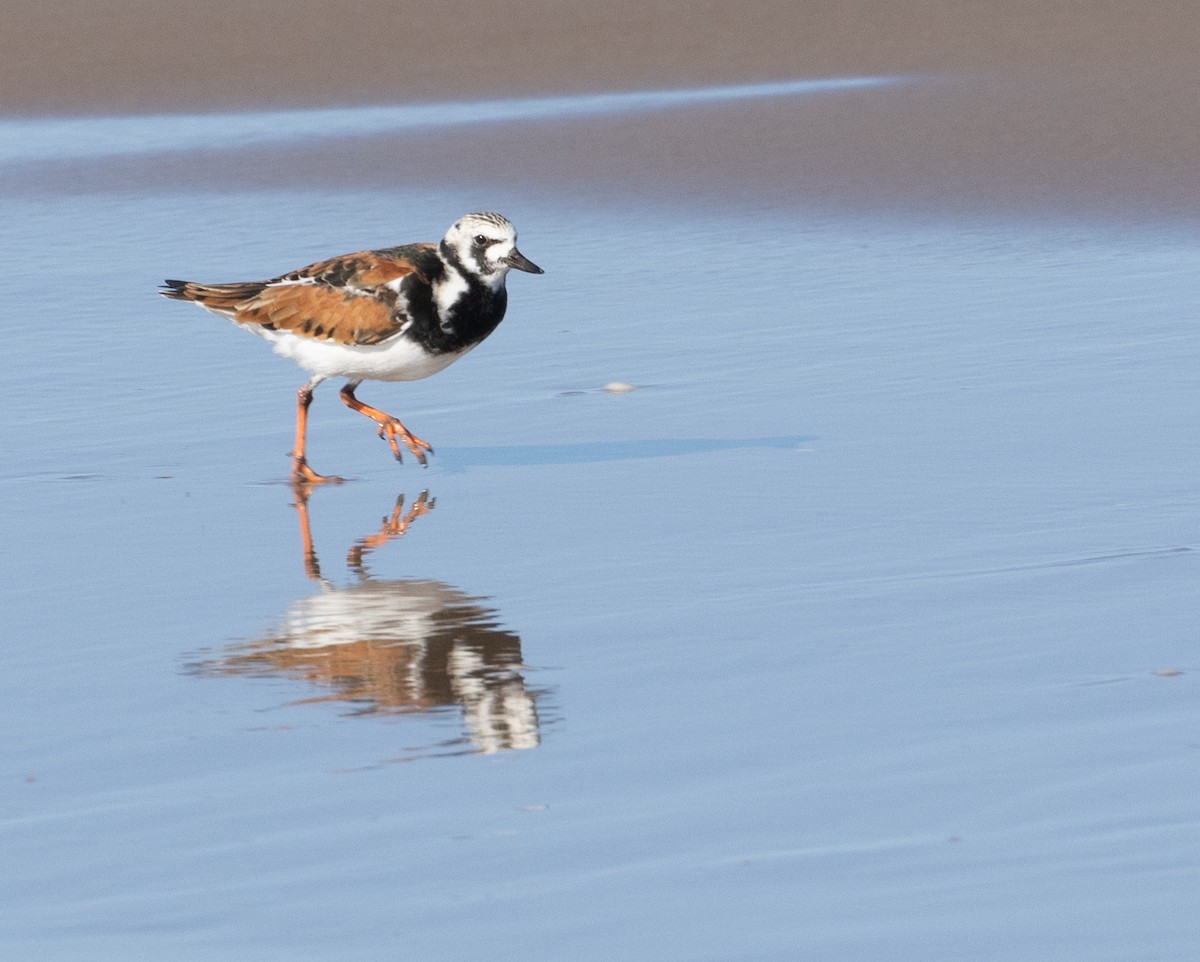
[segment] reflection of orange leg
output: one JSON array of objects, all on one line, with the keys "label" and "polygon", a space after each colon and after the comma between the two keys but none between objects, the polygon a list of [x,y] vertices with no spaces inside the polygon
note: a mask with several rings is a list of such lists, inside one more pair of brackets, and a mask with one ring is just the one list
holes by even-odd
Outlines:
[{"label": "reflection of orange leg", "polygon": [[351,382],[341,390],[340,395],[345,403],[352,409],[376,422],[379,426],[379,436],[388,441],[397,460],[402,461],[402,455],[396,439],[397,434],[422,465],[427,464],[426,451],[433,453],[430,445],[410,432],[397,418],[358,400],[354,393],[360,382]]},{"label": "reflection of orange leg", "polygon": [[308,501],[310,490],[307,486],[297,484],[296,489],[296,501],[292,504],[297,510],[300,523],[305,569],[307,576],[313,580],[322,580],[318,561],[312,539],[308,507]]},{"label": "reflection of orange leg", "polygon": [[436,499],[430,499],[428,491],[423,491],[403,515],[404,497],[402,493],[397,499],[391,515],[383,518],[380,531],[360,539],[348,552],[347,563],[353,569],[358,571],[363,569],[365,553],[386,544],[390,540],[404,535],[409,527],[418,517],[428,514],[436,506]]},{"label": "reflection of orange leg", "polygon": [[317,473],[308,465],[305,453],[308,409],[312,401],[314,389],[321,379],[315,378],[299,390],[297,400],[297,415],[295,444],[292,454],[293,459],[292,480],[295,486],[325,483],[341,483],[343,479],[335,476],[323,476]]}]

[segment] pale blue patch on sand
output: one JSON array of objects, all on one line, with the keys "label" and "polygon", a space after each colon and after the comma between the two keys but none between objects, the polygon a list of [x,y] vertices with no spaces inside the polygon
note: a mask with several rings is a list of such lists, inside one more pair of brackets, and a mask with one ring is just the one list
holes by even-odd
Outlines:
[{"label": "pale blue patch on sand", "polygon": [[800,436],[782,436],[757,438],[693,438],[625,439],[608,442],[582,442],[541,445],[522,444],[444,448],[443,452],[448,458],[450,471],[486,466],[534,466],[576,464],[592,464],[607,461],[636,460],[706,454],[717,455],[734,455],[747,449],[763,448],[794,450],[815,438]]},{"label": "pale blue patch on sand", "polygon": [[899,83],[905,78],[880,76],[803,79],[754,84],[482,101],[251,112],[17,119],[0,120],[0,163],[23,163],[59,159],[128,156],[190,150],[232,150],[300,140],[320,140],[471,125],[552,120],[648,112],[748,100],[794,97],[854,90]]}]

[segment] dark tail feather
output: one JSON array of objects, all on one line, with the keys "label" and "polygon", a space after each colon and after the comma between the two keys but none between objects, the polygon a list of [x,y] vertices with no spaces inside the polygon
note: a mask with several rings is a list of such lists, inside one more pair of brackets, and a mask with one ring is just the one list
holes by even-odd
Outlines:
[{"label": "dark tail feather", "polygon": [[160,294],[168,298],[180,300],[191,300],[193,299],[187,292],[191,282],[174,279],[168,279],[163,282],[164,286],[159,291]]},{"label": "dark tail feather", "polygon": [[266,287],[266,282],[244,282],[225,284],[203,284],[188,281],[168,279],[158,293],[172,299],[197,302],[211,310],[225,312],[236,310],[238,306],[247,300],[257,296]]}]

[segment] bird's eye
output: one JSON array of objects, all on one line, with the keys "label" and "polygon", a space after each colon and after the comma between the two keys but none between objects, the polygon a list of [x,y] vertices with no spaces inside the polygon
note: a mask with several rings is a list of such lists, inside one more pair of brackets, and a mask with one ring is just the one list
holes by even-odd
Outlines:
[{"label": "bird's eye", "polygon": [[485,235],[479,234],[474,237],[474,243],[479,246],[483,247],[489,245],[489,240]]}]

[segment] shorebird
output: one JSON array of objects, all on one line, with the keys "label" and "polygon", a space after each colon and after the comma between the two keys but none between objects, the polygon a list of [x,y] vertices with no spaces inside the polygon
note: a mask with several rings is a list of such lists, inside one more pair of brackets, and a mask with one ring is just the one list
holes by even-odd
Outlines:
[{"label": "shorebird", "polygon": [[315,387],[330,377],[347,379],[339,394],[346,405],[374,421],[398,460],[402,460],[398,437],[423,466],[432,446],[412,433],[399,419],[359,400],[354,393],[363,380],[404,381],[423,379],[444,369],[489,336],[503,319],[507,304],[506,278],[511,268],[534,274],[545,273],[516,248],[517,232],[506,218],[490,211],[465,214],[451,226],[440,243],[417,243],[340,255],[264,281],[210,284],[168,279],[160,293],[171,299],[193,301],[267,340],[277,354],[292,359],[312,375],[298,391],[292,479],[298,485],[340,482],[341,478],[317,474],[308,464],[306,450],[307,415]]}]

